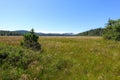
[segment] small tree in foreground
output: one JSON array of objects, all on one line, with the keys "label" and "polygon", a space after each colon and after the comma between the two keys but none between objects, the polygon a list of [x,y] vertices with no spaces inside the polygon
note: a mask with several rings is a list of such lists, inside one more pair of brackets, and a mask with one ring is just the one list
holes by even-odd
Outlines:
[{"label": "small tree in foreground", "polygon": [[104,30],[103,37],[106,39],[111,40],[120,41],[120,19],[116,20],[109,20],[107,25],[105,29]]},{"label": "small tree in foreground", "polygon": [[34,33],[34,29],[30,29],[32,30],[28,33],[24,35],[24,41],[22,42],[21,43],[22,46],[28,48],[35,50],[40,50],[41,48],[41,46],[38,41],[39,37],[40,36],[38,36]]}]

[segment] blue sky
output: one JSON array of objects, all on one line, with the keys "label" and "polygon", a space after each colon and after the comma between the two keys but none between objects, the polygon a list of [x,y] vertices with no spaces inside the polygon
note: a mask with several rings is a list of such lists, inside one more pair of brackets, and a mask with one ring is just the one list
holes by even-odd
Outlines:
[{"label": "blue sky", "polygon": [[0,30],[29,30],[32,28],[34,28],[36,32],[55,33],[65,33],[69,32],[76,33],[82,32],[87,30],[97,28],[104,27],[110,17],[112,19],[116,19],[120,18],[120,0],[0,0]]}]

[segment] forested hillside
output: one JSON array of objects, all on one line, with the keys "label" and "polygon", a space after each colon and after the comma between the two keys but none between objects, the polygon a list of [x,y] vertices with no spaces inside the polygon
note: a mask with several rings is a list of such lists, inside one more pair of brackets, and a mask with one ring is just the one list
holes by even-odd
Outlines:
[{"label": "forested hillside", "polygon": [[103,34],[103,30],[105,29],[102,28],[98,28],[96,29],[92,29],[88,31],[83,32],[76,35],[83,36],[101,36]]}]

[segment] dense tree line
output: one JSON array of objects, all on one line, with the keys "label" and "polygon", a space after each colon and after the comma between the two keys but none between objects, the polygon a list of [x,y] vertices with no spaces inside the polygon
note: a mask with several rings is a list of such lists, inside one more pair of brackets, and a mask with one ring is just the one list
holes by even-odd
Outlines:
[{"label": "dense tree line", "polygon": [[0,36],[21,36],[22,34],[18,32],[12,31],[0,31]]},{"label": "dense tree line", "polygon": [[102,28],[96,28],[98,29],[94,29],[80,33],[77,35],[82,36],[102,36],[104,29]]}]

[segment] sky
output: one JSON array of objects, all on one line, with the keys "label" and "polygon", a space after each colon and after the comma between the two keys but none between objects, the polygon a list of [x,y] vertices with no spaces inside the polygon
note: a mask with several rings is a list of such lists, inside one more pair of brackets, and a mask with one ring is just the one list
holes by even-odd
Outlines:
[{"label": "sky", "polygon": [[35,32],[54,33],[78,33],[86,31],[92,29],[105,27],[106,23],[107,23],[108,19],[119,19],[120,17],[120,0],[0,0],[0,30],[11,30],[9,31],[18,30],[31,30],[31,28],[34,28]]}]

